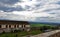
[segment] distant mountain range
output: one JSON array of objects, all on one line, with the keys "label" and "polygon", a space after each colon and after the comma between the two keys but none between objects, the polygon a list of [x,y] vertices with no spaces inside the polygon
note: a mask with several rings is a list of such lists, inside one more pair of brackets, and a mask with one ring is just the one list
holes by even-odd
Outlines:
[{"label": "distant mountain range", "polygon": [[60,23],[56,23],[46,22],[28,22],[31,24],[44,24],[55,25],[60,25]]}]

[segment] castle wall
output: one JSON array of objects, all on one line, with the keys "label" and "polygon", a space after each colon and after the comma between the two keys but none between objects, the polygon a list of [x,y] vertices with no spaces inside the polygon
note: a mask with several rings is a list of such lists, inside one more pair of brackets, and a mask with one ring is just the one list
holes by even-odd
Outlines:
[{"label": "castle wall", "polygon": [[10,32],[12,30],[24,30],[29,31],[30,29],[30,24],[29,26],[28,22],[24,22],[14,21],[0,21],[0,32],[6,31],[4,32]]}]

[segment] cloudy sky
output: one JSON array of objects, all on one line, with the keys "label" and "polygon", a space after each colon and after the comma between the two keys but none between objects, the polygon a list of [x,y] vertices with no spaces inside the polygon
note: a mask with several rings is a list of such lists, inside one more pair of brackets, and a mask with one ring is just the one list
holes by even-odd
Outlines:
[{"label": "cloudy sky", "polygon": [[14,20],[23,21],[27,21],[40,22],[55,22],[60,23],[60,0],[0,0],[0,20]]}]

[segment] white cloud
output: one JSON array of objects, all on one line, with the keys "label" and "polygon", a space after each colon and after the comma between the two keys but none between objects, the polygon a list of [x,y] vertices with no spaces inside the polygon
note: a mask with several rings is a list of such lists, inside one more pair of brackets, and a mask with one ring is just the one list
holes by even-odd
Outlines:
[{"label": "white cloud", "polygon": [[[32,1],[28,0],[21,0],[21,2],[19,1],[13,4],[13,5],[8,4],[4,5],[2,2],[2,6],[12,8],[14,9],[10,10],[12,9],[7,9],[12,11],[8,12],[6,11],[5,13],[3,10],[4,9],[0,9],[1,10],[2,10],[1,14],[1,16],[0,17],[4,15],[5,15],[4,18],[8,19],[6,18],[13,20],[19,20],[32,21],[39,21],[39,22],[43,20],[44,21],[48,21],[52,22],[50,21],[55,22],[55,21],[58,22],[60,21],[60,5],[56,3],[59,2],[60,2],[60,0],[30,0]],[[20,10],[23,9],[25,10]],[[20,8],[21,7],[23,8]]]}]

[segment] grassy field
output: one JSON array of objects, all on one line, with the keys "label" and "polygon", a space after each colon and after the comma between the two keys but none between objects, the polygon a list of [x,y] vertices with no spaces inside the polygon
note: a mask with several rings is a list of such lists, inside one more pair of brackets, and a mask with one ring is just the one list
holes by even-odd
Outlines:
[{"label": "grassy field", "polygon": [[0,34],[0,37],[20,37],[28,35],[34,35],[42,33],[40,30],[35,30],[28,32],[24,31],[20,32],[10,33],[4,33]]},{"label": "grassy field", "polygon": [[44,24],[31,24],[31,27],[36,27],[47,26],[51,26],[54,27],[52,25]]}]

